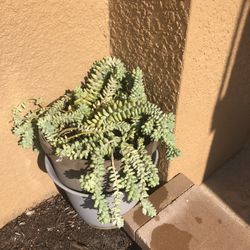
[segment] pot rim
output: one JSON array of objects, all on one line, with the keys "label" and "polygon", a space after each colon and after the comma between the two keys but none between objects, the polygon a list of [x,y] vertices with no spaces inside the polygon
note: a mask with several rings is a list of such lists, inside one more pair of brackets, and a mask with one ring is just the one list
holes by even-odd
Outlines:
[{"label": "pot rim", "polygon": [[[53,152],[53,148],[50,144],[46,139],[41,130],[39,129],[38,128],[38,132],[40,140],[44,140],[43,141],[46,145],[48,149],[51,152],[48,155],[51,156],[55,156],[59,158],[66,159],[70,160],[70,158],[65,156],[63,157],[58,156]],[[158,146],[159,146],[159,142],[157,141],[150,141],[146,146],[145,144],[145,148],[155,145],[155,149],[152,153],[157,150]],[[88,159],[75,159],[77,162],[77,160],[84,161],[88,161]],[[115,159],[115,161],[120,161],[119,159]],[[46,153],[45,154],[47,155]]]},{"label": "pot rim", "polygon": [[[89,193],[79,192],[70,188],[69,188],[62,183],[57,176],[53,167],[48,157],[48,156],[45,155],[45,167],[48,174],[55,184],[65,191],[75,195],[83,197],[87,197],[93,194]],[[155,150],[156,155],[155,157],[154,164],[157,164],[159,159],[159,154],[158,150]],[[110,192],[105,195],[113,194],[112,193],[114,192]]]}]

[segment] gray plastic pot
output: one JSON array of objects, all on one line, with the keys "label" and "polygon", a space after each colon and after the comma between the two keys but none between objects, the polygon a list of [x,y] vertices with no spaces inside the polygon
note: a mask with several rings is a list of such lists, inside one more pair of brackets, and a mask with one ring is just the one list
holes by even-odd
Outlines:
[{"label": "gray plastic pot", "polygon": [[[45,166],[48,174],[51,178],[55,184],[63,190],[64,190],[71,204],[76,211],[85,222],[91,226],[96,228],[103,229],[108,229],[117,228],[112,224],[101,224],[97,219],[97,210],[94,206],[94,203],[91,198],[91,194],[88,194],[81,192],[76,191],[69,188],[62,183],[57,176],[51,163],[47,156],[45,156]],[[121,210],[121,215],[125,214],[128,211],[135,206],[136,202],[128,202],[125,193],[122,193],[122,201],[120,206]],[[158,161],[158,151],[156,150],[153,156],[153,161],[155,165]],[[108,193],[106,197],[110,204],[112,204],[114,196]]]},{"label": "gray plastic pot", "polygon": [[[51,162],[55,172],[57,176],[62,183],[63,184],[69,188],[77,191],[81,191],[80,183],[79,180],[81,176],[85,174],[89,163],[88,162],[87,160],[79,160],[81,159],[73,160],[68,159],[70,158],[64,157],[60,158],[54,154],[51,146],[45,139],[40,131],[39,132],[39,136],[40,144],[42,148],[45,153],[49,158]],[[146,146],[149,155],[151,155],[156,151],[158,144],[159,143],[154,142]],[[120,160],[115,160],[115,165],[117,170],[119,171],[121,167],[122,164]],[[105,166],[107,167],[111,165],[111,163],[109,160],[105,161]]]}]

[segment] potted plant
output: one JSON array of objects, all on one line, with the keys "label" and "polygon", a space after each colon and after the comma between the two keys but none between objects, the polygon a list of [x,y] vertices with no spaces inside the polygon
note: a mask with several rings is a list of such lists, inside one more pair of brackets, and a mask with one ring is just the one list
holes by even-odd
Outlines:
[{"label": "potted plant", "polygon": [[[71,175],[80,170],[77,181],[76,187],[70,188],[76,190],[80,186],[84,193],[90,194],[97,212],[97,220],[102,223],[112,223],[118,227],[123,225],[120,205],[124,192],[128,201],[140,202],[144,214],[154,216],[156,212],[151,203],[147,200],[149,188],[153,188],[159,184],[158,169],[153,163],[150,155],[156,149],[156,143],[161,142],[165,143],[167,160],[178,156],[179,151],[175,146],[174,134],[173,134],[175,119],[173,113],[165,114],[154,104],[148,101],[144,88],[142,71],[138,68],[134,69],[131,74],[120,60],[113,57],[107,57],[94,63],[88,74],[85,83],[71,91],[66,91],[66,93],[48,106],[44,106],[39,98],[32,101],[36,108],[23,115],[26,104],[22,103],[13,109],[13,132],[19,136],[19,144],[25,148],[30,147],[37,149],[41,146],[50,159],[58,178],[62,167],[63,173],[69,169],[74,170]],[[106,195],[108,191],[112,191],[112,202],[108,200]],[[69,187],[72,183],[63,183]]]}]

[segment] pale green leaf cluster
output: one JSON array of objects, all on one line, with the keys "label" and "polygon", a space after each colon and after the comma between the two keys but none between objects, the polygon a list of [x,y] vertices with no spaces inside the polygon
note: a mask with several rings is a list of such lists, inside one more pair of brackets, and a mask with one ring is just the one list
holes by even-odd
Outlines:
[{"label": "pale green leaf cluster", "polygon": [[[108,57],[94,63],[84,84],[68,92],[53,103],[44,107],[38,100],[34,101],[35,109],[24,115],[25,103],[17,106],[13,111],[13,132],[20,137],[20,146],[37,148],[38,136],[39,129],[47,141],[51,144],[55,154],[61,157],[67,157],[71,159],[86,159],[90,161],[88,173],[82,176],[80,180],[82,189],[92,194],[95,206],[98,210],[98,220],[103,223],[112,223],[119,227],[123,226],[123,220],[121,216],[120,206],[123,189],[126,193],[129,201],[141,202],[143,213],[153,217],[156,213],[155,209],[147,198],[149,189],[159,184],[158,170],[147,153],[146,146],[149,142],[164,142],[167,148],[166,155],[167,159],[171,159],[179,155],[179,150],[175,147],[174,130],[175,118],[172,113],[165,114],[154,104],[149,102],[145,93],[142,72],[138,67],[131,72],[127,71],[124,65],[120,60],[113,57]],[[113,204],[109,204],[106,198],[105,185],[107,180],[112,187],[114,199]],[[122,169],[118,171],[115,165],[114,157],[122,160]],[[110,159],[111,165],[105,168],[105,159]]]}]

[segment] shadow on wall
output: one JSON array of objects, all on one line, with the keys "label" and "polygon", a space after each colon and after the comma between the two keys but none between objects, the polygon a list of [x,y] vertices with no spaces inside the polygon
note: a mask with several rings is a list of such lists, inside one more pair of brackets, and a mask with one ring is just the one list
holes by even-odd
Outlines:
[{"label": "shadow on wall", "polygon": [[[111,54],[120,58],[132,69],[138,66],[143,70],[146,87],[146,91],[150,101],[157,104],[165,111],[170,111],[175,112],[176,108],[182,67],[183,56],[185,44],[186,32],[190,1],[178,1],[172,0],[168,1],[152,0],[110,0],[109,4],[110,22]],[[166,173],[167,163],[161,156],[159,165],[164,179]],[[163,155],[164,150],[160,148],[160,155]]]},{"label": "shadow on wall", "polygon": [[[217,104],[215,108],[212,123],[211,131],[214,132],[214,137],[206,167],[204,178],[208,176],[217,168],[216,164],[225,162],[232,157],[232,152],[236,153],[241,150],[249,138],[250,126],[250,13],[248,8],[247,18],[244,14],[248,7],[248,0],[243,1],[241,11],[232,42],[230,51],[222,82]],[[250,190],[249,186],[250,172],[250,143],[241,153],[227,163],[224,168],[217,171],[213,177],[208,179],[205,183],[218,197],[247,223],[250,225]],[[242,31],[238,28],[243,25]],[[237,45],[235,41],[240,40]],[[235,55],[232,53],[236,51]]]},{"label": "shadow on wall", "polygon": [[[242,6],[234,36],[232,40],[231,47],[224,73],[220,91],[218,96],[218,100],[214,111],[211,128],[211,132],[214,132],[214,139],[211,147],[204,177],[204,179],[212,173],[217,168],[216,163],[218,162],[222,163],[227,161],[232,156],[232,152],[236,153],[240,151],[245,143],[250,131],[250,15],[249,10],[246,18],[242,32],[239,32],[239,27],[242,23],[243,12],[248,6],[248,1],[244,0]],[[233,55],[233,50],[237,50],[235,58]],[[240,38],[240,42],[237,46],[236,40]]]}]

